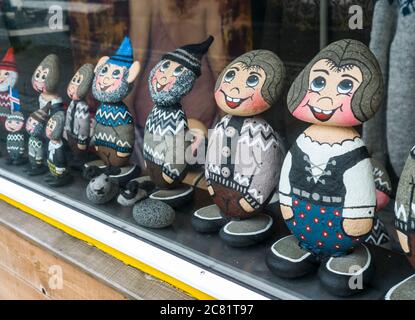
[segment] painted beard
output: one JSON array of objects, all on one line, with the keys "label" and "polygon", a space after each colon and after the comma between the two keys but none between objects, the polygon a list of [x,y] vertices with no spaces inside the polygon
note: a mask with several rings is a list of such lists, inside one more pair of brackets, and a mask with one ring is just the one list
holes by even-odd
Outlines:
[{"label": "painted beard", "polygon": [[43,138],[44,129],[44,125],[42,123],[39,123],[35,124],[32,132],[29,132],[29,135],[38,138]]},{"label": "painted beard", "polygon": [[17,81],[18,76],[16,72],[9,71],[9,75],[5,82],[0,84],[0,92],[4,92],[8,91],[9,88],[13,88],[15,85]]},{"label": "painted beard", "polygon": [[156,105],[163,106],[171,106],[179,103],[182,98],[190,92],[193,87],[195,81],[197,77],[193,72],[188,69],[184,70],[182,74],[178,76],[172,88],[168,91],[162,91],[158,92],[154,90],[151,78],[152,80],[156,71],[160,66],[160,62],[159,64],[155,66],[151,72],[148,83],[149,83],[150,94],[153,101]]},{"label": "painted beard", "polygon": [[98,90],[96,85],[97,77],[101,70],[105,64],[96,71],[92,87],[92,92],[95,99],[103,103],[116,103],[122,101],[129,93],[132,88],[132,84],[128,84],[127,80],[128,76],[128,72],[125,73],[120,86],[117,90],[109,92],[101,91],[103,90]]}]

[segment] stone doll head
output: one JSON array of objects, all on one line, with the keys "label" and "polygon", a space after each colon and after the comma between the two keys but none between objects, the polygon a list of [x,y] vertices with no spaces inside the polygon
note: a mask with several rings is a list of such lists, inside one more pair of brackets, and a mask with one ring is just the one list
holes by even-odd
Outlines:
[{"label": "stone doll head", "polygon": [[81,66],[72,78],[67,88],[67,94],[71,100],[83,100],[88,93],[94,76],[94,66],[91,64],[85,64]]},{"label": "stone doll head", "polygon": [[26,130],[30,136],[41,138],[44,136],[44,129],[48,116],[46,111],[42,108],[41,108],[32,113],[29,117],[26,122]]},{"label": "stone doll head", "polygon": [[228,114],[240,116],[250,116],[262,113],[275,104],[281,93],[285,76],[285,69],[283,63],[273,52],[265,50],[255,50],[244,54],[232,61],[222,72],[218,78],[215,88],[215,97],[217,105]]},{"label": "stone doll head", "polygon": [[214,39],[211,35],[203,43],[186,45],[164,55],[161,60],[152,70],[149,77],[149,88],[152,99],[156,105],[165,106],[171,106],[179,103],[181,99],[191,91],[196,80],[201,74],[201,60],[208,50]]},{"label": "stone doll head", "polygon": [[297,118],[303,121],[320,125],[342,126],[346,127],[359,125],[372,117],[378,109],[383,95],[383,84],[381,71],[378,62],[368,47],[359,41],[353,40],[341,40],[331,44],[319,52],[297,77],[290,88],[287,99],[288,107],[291,113]]},{"label": "stone doll head", "polygon": [[65,115],[63,111],[59,111],[54,114],[48,121],[46,127],[46,135],[48,139],[52,140],[57,141],[61,140],[64,127],[65,117]]},{"label": "stone doll head", "polygon": [[56,92],[58,86],[60,75],[59,64],[59,60],[58,56],[54,54],[50,54],[42,61],[36,69],[32,76],[32,85],[35,90],[40,93],[52,93]]},{"label": "stone doll head", "polygon": [[133,61],[133,51],[129,37],[125,37],[121,45],[115,55],[111,57],[105,56],[100,59],[94,70],[95,76],[93,80],[92,91],[94,98],[103,103],[116,103],[123,100],[128,95],[137,76],[140,70],[140,65],[138,61]]},{"label": "stone doll head", "polygon": [[8,132],[12,133],[21,131],[24,127],[25,122],[24,115],[19,111],[15,111],[13,112],[7,116],[7,119],[5,123],[5,127]]},{"label": "stone doll head", "polygon": [[4,57],[0,63],[0,92],[5,92],[14,87],[16,84],[18,78],[18,74],[17,69],[13,48],[9,48],[6,53]]}]

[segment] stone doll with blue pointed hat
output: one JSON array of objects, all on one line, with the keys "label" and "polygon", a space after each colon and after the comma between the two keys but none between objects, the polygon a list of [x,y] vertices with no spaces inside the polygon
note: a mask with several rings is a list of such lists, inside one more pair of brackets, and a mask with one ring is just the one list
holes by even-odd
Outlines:
[{"label": "stone doll with blue pointed hat", "polygon": [[5,55],[0,63],[0,128],[0,132],[5,132],[5,127],[4,127],[7,117],[11,112],[20,110],[20,103],[19,94],[16,85],[18,78],[18,72],[13,48],[9,48]]},{"label": "stone doll with blue pointed hat", "polygon": [[24,132],[25,121],[24,116],[20,111],[12,111],[7,117],[5,124],[5,129],[9,132],[7,135],[7,140],[6,144],[8,156],[6,160],[6,164],[21,165],[27,162],[25,155],[26,146]]},{"label": "stone doll with blue pointed hat", "polygon": [[239,56],[226,67],[218,77],[215,88],[215,99],[218,106],[226,114],[213,129],[209,137],[205,166],[205,174],[209,192],[214,204],[197,210],[192,216],[192,224],[196,231],[204,233],[219,232],[221,239],[231,246],[242,247],[254,245],[268,238],[272,233],[274,223],[272,217],[264,212],[265,207],[275,192],[279,177],[282,163],[285,153],[282,140],[261,114],[276,105],[282,91],[285,77],[284,65],[277,55],[267,50],[254,50]]},{"label": "stone doll with blue pointed hat", "polygon": [[[193,187],[180,184],[186,175],[188,165],[185,155],[189,149],[191,140],[188,134],[189,129],[186,115],[181,104],[182,98],[192,90],[194,84],[201,73],[201,60],[208,50],[214,39],[210,35],[205,41],[195,44],[186,45],[164,55],[152,70],[148,79],[150,94],[154,104],[153,108],[146,121],[144,140],[144,156],[146,168],[152,180],[159,190],[151,194],[149,201],[137,204],[134,210],[136,220],[145,226],[140,218],[140,214],[146,214],[148,206],[154,204],[154,210],[159,207],[156,201],[162,201],[171,206],[176,207],[190,200],[193,194]],[[147,227],[156,227],[152,224]],[[171,222],[171,219],[166,219]]]},{"label": "stone doll with blue pointed hat", "polygon": [[323,287],[333,294],[339,296],[346,296],[358,293],[368,288],[373,275],[373,262],[369,249],[362,243],[372,229],[376,205],[376,188],[369,154],[361,137],[353,127],[361,124],[374,116],[380,105],[383,98],[383,81],[380,67],[374,55],[366,45],[358,41],[345,39],[333,43],[320,51],[295,79],[288,93],[287,102],[289,111],[298,119],[311,124],[297,139],[288,152],[283,163],[279,185],[279,196],[282,215],[292,235],[283,238],[274,243],[267,254],[267,264],[271,271],[278,276],[286,278],[298,278],[318,270],[318,277]]},{"label": "stone doll with blue pointed hat", "polygon": [[[89,190],[95,190],[93,184],[97,181],[107,181],[104,179],[94,179],[101,174],[116,180],[121,186],[139,175],[139,166],[130,165],[130,159],[133,149],[135,138],[133,117],[127,107],[122,100],[127,97],[140,70],[140,66],[139,62],[133,60],[133,49],[129,38],[125,37],[116,53],[112,57],[105,56],[100,59],[94,70],[95,74],[92,86],[92,91],[94,98],[100,102],[95,117],[95,122],[93,141],[97,154],[105,164],[104,168],[89,166],[87,171],[83,175],[91,179],[90,183]],[[89,191],[87,194],[90,201],[94,202],[96,198],[100,198],[99,202],[102,203],[102,195],[95,195]],[[107,202],[113,198],[113,193],[109,191]]]}]

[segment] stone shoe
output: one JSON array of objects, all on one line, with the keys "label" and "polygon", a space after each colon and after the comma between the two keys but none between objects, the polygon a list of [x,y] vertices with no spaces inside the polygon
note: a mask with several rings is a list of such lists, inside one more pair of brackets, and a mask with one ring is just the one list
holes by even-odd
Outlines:
[{"label": "stone shoe", "polygon": [[198,232],[203,233],[213,233],[218,232],[225,225],[228,220],[221,216],[220,210],[218,206],[214,204],[201,208],[194,212],[192,218],[192,225],[194,229]]}]

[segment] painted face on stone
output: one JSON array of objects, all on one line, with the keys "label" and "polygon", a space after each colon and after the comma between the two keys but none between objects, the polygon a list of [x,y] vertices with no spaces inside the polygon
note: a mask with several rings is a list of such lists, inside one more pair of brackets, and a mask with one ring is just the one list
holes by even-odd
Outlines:
[{"label": "painted face on stone", "polygon": [[26,123],[26,130],[29,134],[33,136],[37,136],[41,134],[42,125],[43,124],[32,117],[29,117]]},{"label": "painted face on stone", "polygon": [[215,93],[215,99],[218,106],[228,114],[240,116],[249,116],[261,113],[270,107],[268,103],[264,99],[261,91],[266,79],[266,74],[262,68],[257,66],[247,67],[243,62],[238,62],[230,66],[229,66],[224,74],[220,84]]},{"label": "painted face on stone", "polygon": [[196,79],[196,75],[190,70],[177,62],[169,60],[163,60],[154,67],[149,78],[149,83],[150,93],[154,102],[159,105],[172,105],[179,102],[181,98],[190,92]]},{"label": "painted face on stone", "polygon": [[24,121],[18,120],[7,120],[5,123],[5,127],[7,131],[12,132],[17,132],[21,130],[24,126]]},{"label": "painted face on stone", "polygon": [[4,92],[8,90],[10,87],[14,87],[15,83],[16,85],[17,77],[17,72],[12,71],[8,70],[1,70],[0,68],[0,92]]},{"label": "painted face on stone", "polygon": [[71,100],[80,100],[80,98],[78,95],[78,89],[80,85],[84,79],[84,76],[78,72],[73,76],[73,77],[70,82],[67,89],[67,93],[68,95]]},{"label": "painted face on stone", "polygon": [[95,86],[96,90],[100,91],[104,93],[109,94],[116,92],[120,88],[122,84],[122,80],[126,72],[126,68],[112,64],[105,64],[100,70],[96,78]]},{"label": "painted face on stone", "polygon": [[46,129],[46,135],[48,139],[52,139],[52,134],[55,129],[57,125],[57,122],[52,118],[47,122]]},{"label": "painted face on stone", "polygon": [[302,101],[293,111],[293,115],[298,119],[307,122],[322,125],[345,126],[354,126],[362,123],[354,116],[352,108],[352,100],[355,93],[363,81],[363,75],[360,69],[354,65],[347,65],[339,68],[334,66],[333,62],[327,59],[321,59],[315,63],[311,69],[309,76],[309,86],[306,94]]},{"label": "painted face on stone", "polygon": [[44,93],[46,90],[46,80],[50,71],[49,68],[43,68],[41,64],[36,70],[32,78],[32,85],[35,90],[40,93]]}]

